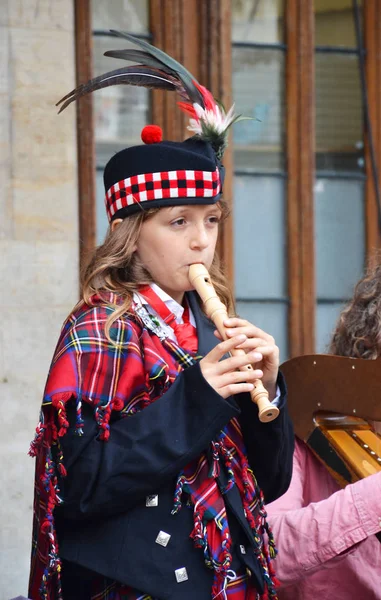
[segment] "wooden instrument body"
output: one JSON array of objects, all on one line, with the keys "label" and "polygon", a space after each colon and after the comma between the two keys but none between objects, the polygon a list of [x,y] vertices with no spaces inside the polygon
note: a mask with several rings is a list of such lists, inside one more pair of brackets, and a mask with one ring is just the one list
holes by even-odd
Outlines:
[{"label": "wooden instrument body", "polygon": [[292,359],[282,364],[281,369],[287,382],[289,408],[296,435],[305,441],[338,482],[342,486],[381,470],[381,438],[369,422],[381,421],[381,359],[373,360],[356,359],[326,355],[310,355]]},{"label": "wooden instrument body", "polygon": [[[189,270],[189,278],[196,291],[199,295],[203,303],[204,309],[208,317],[212,320],[223,340],[228,340],[225,329],[224,322],[228,317],[226,308],[217,295],[206,267],[202,264],[192,264]],[[269,422],[275,419],[279,414],[279,409],[270,403],[268,393],[260,380],[256,380],[254,384],[254,389],[251,394],[252,401],[256,403],[258,407],[259,418],[261,422]],[[234,355],[245,354],[243,349],[236,348],[230,353]],[[245,371],[249,371],[253,369],[251,364],[247,364],[239,370]]]}]

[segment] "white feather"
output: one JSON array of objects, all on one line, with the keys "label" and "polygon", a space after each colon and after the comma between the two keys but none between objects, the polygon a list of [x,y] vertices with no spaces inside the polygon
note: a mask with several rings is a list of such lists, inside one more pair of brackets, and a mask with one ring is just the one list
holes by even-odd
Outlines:
[{"label": "white feather", "polygon": [[202,123],[217,134],[221,134],[226,131],[235,119],[234,110],[234,103],[227,113],[224,111],[216,104],[213,109],[203,109],[198,103],[194,103],[193,107],[198,118],[191,118],[189,122],[188,130],[202,136]]}]

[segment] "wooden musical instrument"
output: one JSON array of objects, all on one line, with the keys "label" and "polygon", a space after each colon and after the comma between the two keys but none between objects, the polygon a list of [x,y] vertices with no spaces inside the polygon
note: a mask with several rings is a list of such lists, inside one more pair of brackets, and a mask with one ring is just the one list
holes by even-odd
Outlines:
[{"label": "wooden musical instrument", "polygon": [[[228,339],[225,330],[224,322],[228,317],[226,308],[217,295],[210,278],[208,271],[204,265],[200,264],[192,264],[189,270],[189,278],[191,283],[199,295],[203,303],[204,309],[208,317],[212,320],[221,336],[224,340]],[[258,405],[259,416],[260,422],[269,422],[275,419],[279,414],[279,409],[270,403],[268,393],[260,380],[256,380],[251,395],[252,401]],[[236,348],[232,352],[233,355],[238,355],[245,354],[245,350]],[[245,366],[240,369],[246,371],[253,370],[252,364]]]},{"label": "wooden musical instrument", "polygon": [[288,404],[296,435],[305,441],[342,487],[364,477],[381,470],[381,437],[370,422],[381,421],[381,359],[369,360],[329,355],[309,355],[294,358],[282,364],[280,368],[285,377],[288,390]]}]

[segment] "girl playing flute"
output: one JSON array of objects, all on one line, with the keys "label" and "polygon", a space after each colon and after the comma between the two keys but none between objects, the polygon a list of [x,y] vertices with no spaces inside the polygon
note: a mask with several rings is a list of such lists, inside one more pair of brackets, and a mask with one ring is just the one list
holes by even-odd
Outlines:
[{"label": "girl playing flute", "polygon": [[[64,323],[50,369],[43,400],[41,418],[30,452],[36,457],[35,512],[29,597],[36,599],[91,600],[211,600],[253,600],[277,597],[271,560],[275,552],[263,502],[274,500],[286,491],[291,477],[293,434],[286,407],[285,383],[278,371],[279,354],[273,338],[250,323],[237,317],[226,320],[229,340],[220,342],[214,334],[214,327],[203,313],[188,278],[189,265],[202,262],[210,271],[217,290],[232,312],[230,294],[215,252],[219,225],[225,213],[222,191],[224,172],[221,159],[228,128],[235,116],[223,112],[208,91],[194,81],[180,65],[145,42],[136,40],[144,49],[141,67],[128,67],[117,75],[129,84],[130,71],[139,72],[141,86],[163,78],[190,98],[183,108],[192,114],[191,127],[196,136],[182,142],[162,142],[159,127],[151,126],[142,131],[143,145],[125,149],[112,156],[104,171],[107,214],[111,224],[104,243],[97,249],[83,276],[82,299]],[[262,424],[249,395],[257,378],[261,378],[271,400],[276,402],[281,413],[274,422]],[[67,102],[111,79],[109,73],[70,94]],[[244,356],[226,357],[237,346],[247,351]],[[254,367],[250,374],[236,370],[249,362]]]}]

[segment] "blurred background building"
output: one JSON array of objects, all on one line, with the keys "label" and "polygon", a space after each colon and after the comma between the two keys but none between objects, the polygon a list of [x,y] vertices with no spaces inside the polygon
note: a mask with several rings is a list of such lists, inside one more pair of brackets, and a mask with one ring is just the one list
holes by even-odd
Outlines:
[{"label": "blurred background building", "polygon": [[175,95],[122,86],[103,90],[56,115],[55,101],[85,79],[121,65],[119,61],[102,56],[105,50],[129,46],[111,35],[110,29],[125,30],[154,43],[179,60],[228,107],[234,100],[238,112],[255,118],[235,125],[225,163],[229,172],[224,197],[231,203],[232,217],[221,235],[220,248],[226,270],[234,284],[238,311],[274,335],[280,347],[282,360],[302,353],[323,352],[340,309],[380,245],[381,95],[381,0],[170,0],[0,0],[0,304],[1,308],[0,347],[1,458],[0,487],[0,600],[26,593],[30,546],[33,462],[26,454],[35,425],[46,374],[62,321],[79,296],[79,270],[93,248],[103,240],[107,226],[103,200],[102,169],[114,151],[140,142],[140,129],[151,121],[162,126],[167,139],[184,139],[187,121],[177,108]]}]

